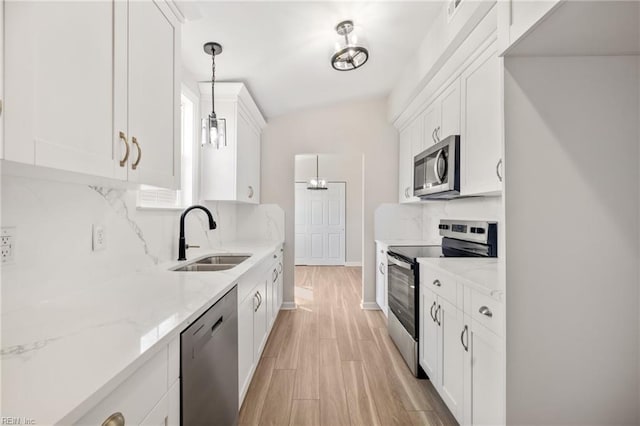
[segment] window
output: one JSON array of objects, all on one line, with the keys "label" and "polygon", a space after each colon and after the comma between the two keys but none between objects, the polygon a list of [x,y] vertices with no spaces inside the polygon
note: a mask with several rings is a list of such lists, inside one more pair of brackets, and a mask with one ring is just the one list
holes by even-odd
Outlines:
[{"label": "window", "polygon": [[194,175],[196,170],[195,163],[196,159],[194,154],[197,152],[194,147],[196,142],[195,138],[197,121],[196,118],[198,100],[197,96],[192,93],[187,89],[183,87],[181,98],[181,190],[175,190],[160,188],[142,184],[138,193],[137,204],[138,208],[161,209],[181,209],[192,204],[193,202],[195,190],[195,182]]}]

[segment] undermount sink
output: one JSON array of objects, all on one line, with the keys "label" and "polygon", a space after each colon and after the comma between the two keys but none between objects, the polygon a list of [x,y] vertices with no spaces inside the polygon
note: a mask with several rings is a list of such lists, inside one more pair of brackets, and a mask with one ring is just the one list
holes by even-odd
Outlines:
[{"label": "undermount sink", "polygon": [[183,266],[172,269],[172,271],[183,272],[202,272],[221,271],[231,269],[249,258],[252,255],[242,254],[225,254],[223,255],[214,255],[199,259]]}]

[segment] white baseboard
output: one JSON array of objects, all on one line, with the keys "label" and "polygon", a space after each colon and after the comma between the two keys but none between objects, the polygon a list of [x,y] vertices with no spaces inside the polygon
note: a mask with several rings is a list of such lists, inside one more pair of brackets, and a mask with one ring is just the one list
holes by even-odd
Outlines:
[{"label": "white baseboard", "polygon": [[361,302],[360,307],[364,310],[380,310],[380,308],[376,302]]},{"label": "white baseboard", "polygon": [[345,266],[348,267],[362,267],[362,262],[345,262]]},{"label": "white baseboard", "polygon": [[296,310],[297,308],[297,306],[295,302],[283,302],[282,307],[281,305],[281,310]]}]

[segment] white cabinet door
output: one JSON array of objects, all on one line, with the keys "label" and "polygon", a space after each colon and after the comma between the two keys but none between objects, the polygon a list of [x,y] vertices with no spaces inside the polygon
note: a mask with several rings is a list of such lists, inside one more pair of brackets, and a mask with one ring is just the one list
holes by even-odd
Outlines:
[{"label": "white cabinet door", "polygon": [[460,112],[461,114],[460,101],[461,97],[460,90],[460,80],[456,79],[439,97],[440,109],[440,128],[438,132],[438,138],[443,139],[452,135],[460,135]]},{"label": "white cabinet door", "polygon": [[115,170],[112,137],[113,109],[113,77],[114,1],[78,2],[9,2],[4,3],[5,23],[5,100],[4,104],[5,146],[4,159],[104,177],[112,177]]},{"label": "white cabinet door", "polygon": [[437,99],[428,107],[422,115],[423,127],[422,148],[423,150],[438,142],[438,135],[440,132],[440,104]]},{"label": "white cabinet door", "polygon": [[253,351],[254,363],[257,364],[266,341],[267,321],[267,306],[266,285],[266,281],[259,284],[255,289],[254,294],[256,294],[258,299],[254,309],[253,326]]},{"label": "white cabinet door", "polygon": [[238,306],[238,354],[239,396],[240,404],[242,404],[243,397],[248,389],[254,364],[254,310],[258,303],[254,289],[249,294]]},{"label": "white cabinet door", "polygon": [[464,356],[465,350],[462,344],[463,332],[465,328],[463,312],[455,306],[441,298],[438,298],[438,303],[440,307],[438,311],[438,315],[440,339],[441,346],[438,352],[439,357],[440,383],[440,395],[456,419],[461,422],[463,411],[464,383]]},{"label": "white cabinet door", "polygon": [[179,174],[179,163],[176,149],[179,132],[177,119],[179,100],[176,84],[176,58],[179,54],[179,39],[173,22],[157,3],[150,1],[130,1],[128,5],[129,11],[128,92],[129,140],[131,147],[129,181],[169,188],[177,187],[176,178]]},{"label": "white cabinet door", "polygon": [[413,191],[413,165],[412,152],[411,127],[407,127],[400,133],[399,142],[399,163],[398,167],[399,179],[399,203],[405,203],[411,200]]},{"label": "white cabinet door", "polygon": [[469,351],[466,355],[465,370],[465,423],[477,425],[492,425],[505,424],[504,363],[504,341],[489,330],[475,321],[473,321],[469,330]]},{"label": "white cabinet door", "polygon": [[238,200],[249,203],[259,204],[260,200],[260,133],[259,129],[253,127],[248,119],[247,119],[240,110],[238,114],[237,129],[237,177],[236,187]]},{"label": "white cabinet door", "polygon": [[376,276],[376,302],[384,314],[384,315],[388,317],[388,306],[387,293],[388,289],[387,276],[387,263],[386,246],[377,243],[376,250],[376,269],[377,267]]},{"label": "white cabinet door", "polygon": [[439,349],[441,345],[440,340],[438,323],[436,318],[437,302],[437,296],[431,291],[421,286],[420,327],[419,352],[420,350],[420,364],[436,389],[439,389],[440,379],[439,380],[438,357]]},{"label": "white cabinet door", "polygon": [[180,381],[176,380],[169,390],[167,395],[169,400],[168,407],[168,420],[167,422],[168,426],[179,426],[181,418],[180,405],[181,404],[180,397]]},{"label": "white cabinet door", "polygon": [[501,158],[502,134],[500,127],[500,60],[496,53],[496,47],[495,42],[464,71],[461,77],[463,106],[462,111],[461,148],[461,195],[474,195],[500,193],[502,188],[502,183],[499,174],[499,163]]}]

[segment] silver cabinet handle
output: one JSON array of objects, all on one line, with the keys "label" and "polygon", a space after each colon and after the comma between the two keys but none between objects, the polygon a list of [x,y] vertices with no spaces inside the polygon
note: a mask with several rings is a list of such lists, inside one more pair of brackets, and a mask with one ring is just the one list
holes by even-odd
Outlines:
[{"label": "silver cabinet handle", "polygon": [[[468,327],[469,326],[465,325],[460,336],[461,343],[466,352],[468,352]],[[464,338],[465,334],[467,334],[466,345]]]},{"label": "silver cabinet handle", "polygon": [[435,133],[437,141],[438,142],[440,142],[441,141],[440,134],[441,127],[439,125],[436,129]]},{"label": "silver cabinet handle", "polygon": [[383,265],[382,261],[379,265],[379,272],[384,275]]},{"label": "silver cabinet handle", "polygon": [[112,414],[103,422],[101,426],[125,426],[125,419],[121,412],[117,412]]},{"label": "silver cabinet handle", "polygon": [[438,306],[435,312],[435,319],[438,326],[441,326],[441,321],[438,317],[438,315],[441,310],[441,305],[438,305]]},{"label": "silver cabinet handle", "polygon": [[262,303],[262,299],[260,295],[259,291],[254,294],[254,299],[256,299],[257,303],[256,307],[254,308],[254,312],[257,312],[260,307],[261,303]]},{"label": "silver cabinet handle", "polygon": [[436,287],[441,287],[441,282],[437,279],[433,281],[433,285],[438,286]]},{"label": "silver cabinet handle", "polygon": [[133,170],[136,170],[141,160],[142,152],[140,144],[138,142],[136,136],[132,137],[132,145],[134,145],[137,149],[138,155],[134,163],[133,162],[131,166]]},{"label": "silver cabinet handle", "polygon": [[490,309],[486,306],[482,306],[479,310],[479,313],[486,316],[490,318],[492,317],[492,313]]},{"label": "silver cabinet handle", "polygon": [[283,267],[282,262],[279,262],[278,265],[278,273],[281,274],[283,269]]},{"label": "silver cabinet handle", "polygon": [[436,306],[436,302],[434,300],[433,304],[430,309],[430,315],[433,321],[436,322],[436,317],[435,319],[434,313],[433,311]]},{"label": "silver cabinet handle", "polygon": [[254,190],[252,186],[248,186],[248,198],[252,198],[254,195]]},{"label": "silver cabinet handle", "polygon": [[501,167],[503,162],[502,158],[497,162],[496,169],[496,174],[500,182],[504,181],[503,180],[503,178],[501,174]]},{"label": "silver cabinet handle", "polygon": [[409,198],[409,191],[410,187],[406,187],[404,192],[405,198]]},{"label": "silver cabinet handle", "polygon": [[433,142],[435,143],[433,144],[437,143],[437,140],[435,134],[436,130],[435,127],[432,131],[432,134],[431,134]]}]

